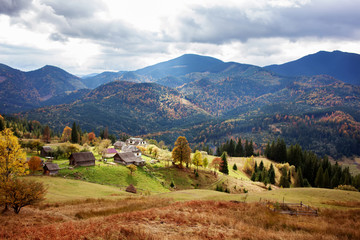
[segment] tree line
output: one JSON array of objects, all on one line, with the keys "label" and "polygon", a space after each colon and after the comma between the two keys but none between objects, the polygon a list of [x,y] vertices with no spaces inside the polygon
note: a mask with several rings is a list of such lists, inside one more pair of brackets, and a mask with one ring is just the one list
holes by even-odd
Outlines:
[{"label": "tree line", "polygon": [[252,140],[250,140],[250,143],[246,138],[244,145],[243,144],[241,138],[240,138],[236,141],[232,139],[228,140],[224,143],[219,146],[216,147],[216,151],[215,154],[216,156],[220,156],[225,152],[231,157],[249,157],[255,155],[254,150],[254,145]]},{"label": "tree line", "polygon": [[[296,167],[296,173],[298,184],[301,186],[309,186],[325,188],[334,188],[340,185],[351,185],[360,190],[360,174],[352,176],[348,167],[342,167],[336,162],[335,164],[331,164],[327,156],[321,158],[311,151],[304,151],[299,144],[292,145],[287,147],[283,139],[277,139],[277,142],[268,143],[264,152],[265,156],[269,159],[279,163],[288,163]],[[283,175],[287,175],[288,180],[291,173],[283,173]],[[288,185],[284,182],[285,186]]]}]

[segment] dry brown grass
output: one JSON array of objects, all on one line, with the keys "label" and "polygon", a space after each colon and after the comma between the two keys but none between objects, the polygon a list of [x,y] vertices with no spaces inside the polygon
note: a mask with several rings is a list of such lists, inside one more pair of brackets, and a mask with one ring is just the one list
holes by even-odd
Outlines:
[{"label": "dry brown grass", "polygon": [[[26,208],[18,215],[11,213],[0,217],[0,239],[326,239],[360,239],[360,210],[356,209],[350,210],[332,210],[328,209],[320,210],[320,217],[294,216],[282,215],[270,211],[262,205],[255,203],[246,203],[206,201],[173,202],[157,198],[150,197],[146,198],[142,197],[111,201],[80,201],[69,204],[50,205],[42,208]],[[76,214],[82,211],[96,213],[87,215],[85,219],[77,219]]]}]

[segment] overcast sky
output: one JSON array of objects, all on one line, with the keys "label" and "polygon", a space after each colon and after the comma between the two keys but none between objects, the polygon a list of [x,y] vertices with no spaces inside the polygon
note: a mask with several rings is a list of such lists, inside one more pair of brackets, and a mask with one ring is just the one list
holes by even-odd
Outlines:
[{"label": "overcast sky", "polygon": [[71,73],[79,75],[110,70],[133,70],[174,58],[186,53],[193,53],[215,57],[225,61],[233,61],[263,66],[275,63],[284,63],[321,50],[331,51],[337,50],[360,53],[360,0],[258,0],[254,1],[244,0],[185,0],[0,0],[0,63],[23,70],[33,70],[48,64],[58,66]]}]

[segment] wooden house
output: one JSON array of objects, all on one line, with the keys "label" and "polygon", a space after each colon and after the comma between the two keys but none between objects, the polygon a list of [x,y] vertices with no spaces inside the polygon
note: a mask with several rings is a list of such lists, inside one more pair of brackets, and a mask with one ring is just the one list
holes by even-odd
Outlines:
[{"label": "wooden house", "polygon": [[44,175],[56,175],[60,169],[58,165],[54,163],[45,163],[43,167],[44,172],[43,170]]},{"label": "wooden house", "polygon": [[132,152],[122,152],[124,153],[119,153],[115,154],[114,158],[114,162],[119,163],[124,165],[128,165],[133,164],[137,166],[141,166],[145,165],[145,160],[141,159],[140,157],[136,157]]},{"label": "wooden house", "polygon": [[69,158],[69,165],[80,166],[94,166],[95,164],[95,158],[92,152],[79,152],[77,153],[72,153]]},{"label": "wooden house", "polygon": [[141,151],[134,145],[127,145],[123,146],[121,150],[123,151],[121,152],[133,152],[131,153],[135,154],[136,157],[141,157]]},{"label": "wooden house", "polygon": [[125,142],[121,141],[116,141],[114,144],[114,148],[117,149],[121,150],[121,149],[125,144],[126,146]]},{"label": "wooden house", "polygon": [[43,146],[41,149],[40,156],[43,157],[51,157],[52,149],[50,146]]}]

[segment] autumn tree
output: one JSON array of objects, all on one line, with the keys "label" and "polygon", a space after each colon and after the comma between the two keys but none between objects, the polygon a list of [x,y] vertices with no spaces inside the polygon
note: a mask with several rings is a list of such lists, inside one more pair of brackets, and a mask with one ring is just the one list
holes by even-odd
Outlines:
[{"label": "autumn tree", "polygon": [[203,165],[201,165],[205,168],[207,168],[208,164],[209,164],[208,159],[206,156],[203,160]]},{"label": "autumn tree", "polygon": [[91,144],[93,144],[93,142],[96,138],[96,136],[94,132],[90,132],[89,134],[88,132],[88,142]]},{"label": "autumn tree", "polygon": [[61,138],[62,141],[65,142],[69,141],[71,139],[71,135],[72,129],[70,127],[66,126],[63,130],[63,132]]},{"label": "autumn tree", "polygon": [[137,169],[136,165],[132,164],[131,164],[126,167],[130,170],[131,176],[133,173],[133,171],[134,173]]},{"label": "autumn tree", "polygon": [[[7,128],[0,132],[0,190],[1,188],[4,192],[4,188],[6,192],[7,187],[16,176],[22,176],[28,174],[28,166],[26,162],[26,153],[22,150],[17,138],[13,134],[13,132]],[[3,210],[8,210],[6,199],[8,198],[5,196],[3,196],[0,204],[5,204],[5,209]]]},{"label": "autumn tree", "polygon": [[181,168],[183,167],[183,163],[186,163],[186,167],[188,167],[188,165],[190,162],[191,149],[188,142],[186,138],[182,136],[179,136],[177,140],[175,142],[175,146],[173,150],[172,151],[172,157],[175,164],[178,163]]},{"label": "autumn tree", "polygon": [[215,169],[215,170],[219,170],[219,169],[221,162],[221,158],[219,157],[217,157],[213,159],[211,163],[211,167]]},{"label": "autumn tree", "polygon": [[34,172],[43,169],[41,168],[42,166],[42,162],[40,158],[41,157],[36,156],[32,156],[28,162],[28,165],[30,170],[33,175],[34,173]]},{"label": "autumn tree", "polygon": [[27,180],[14,179],[8,182],[4,187],[0,188],[0,202],[1,202],[14,209],[14,211],[17,215],[19,213],[22,207],[34,204],[45,199],[46,189],[43,184],[44,183]]},{"label": "autumn tree", "polygon": [[46,125],[43,131],[43,141],[47,143],[49,143],[51,139],[51,131],[49,126],[47,125]]},{"label": "autumn tree", "polygon": [[197,170],[198,172],[198,167],[201,166],[202,166],[203,162],[202,155],[200,151],[196,150],[196,151],[193,157],[192,162],[196,167],[197,165]]}]

